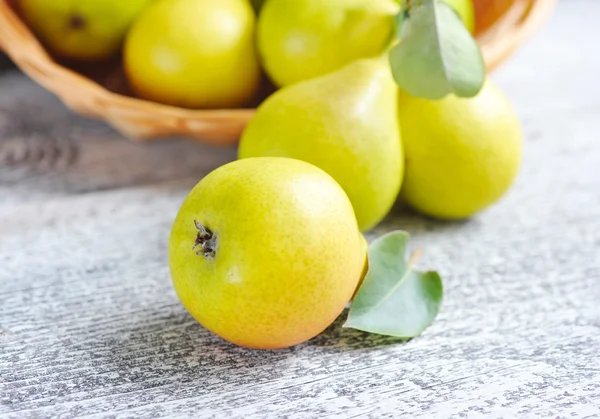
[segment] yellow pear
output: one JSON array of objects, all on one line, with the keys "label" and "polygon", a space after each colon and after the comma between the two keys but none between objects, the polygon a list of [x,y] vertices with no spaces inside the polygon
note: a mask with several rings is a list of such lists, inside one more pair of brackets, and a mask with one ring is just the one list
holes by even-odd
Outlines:
[{"label": "yellow pear", "polygon": [[263,6],[258,20],[258,45],[264,68],[275,84],[284,86],[330,73],[357,59],[377,56],[387,47],[394,34],[395,17],[400,7],[392,0],[267,0]]},{"label": "yellow pear", "polygon": [[475,12],[474,7],[473,0],[438,0],[442,1],[452,7],[457,13],[469,31],[469,32],[474,33],[475,29]]},{"label": "yellow pear", "polygon": [[342,311],[353,295],[361,277],[366,261],[366,244],[359,231],[352,207],[345,193],[333,179],[320,169],[301,161],[281,158],[258,158],[237,161],[218,168],[198,183],[185,200],[172,227],[169,243],[169,266],[176,291],[183,304],[196,320],[211,331],[235,344],[253,348],[272,349],[290,346],[312,338],[331,324]]},{"label": "yellow pear", "polygon": [[106,0],[18,0],[17,5],[26,21],[36,34],[40,37],[53,53],[65,58],[88,61],[103,60],[108,59],[118,54],[127,31],[134,20],[143,9],[151,0],[128,0],[124,1]]},{"label": "yellow pear", "polygon": [[226,108],[243,106],[254,96],[259,86],[260,70],[255,49],[255,15],[248,0],[155,0],[140,16],[133,25],[126,39],[124,54],[124,62],[128,78],[135,92],[143,98],[171,105],[193,108]]},{"label": "yellow pear", "polygon": [[406,158],[406,171],[401,194],[406,202],[419,211],[435,217],[451,219],[468,217],[485,208],[500,198],[509,188],[517,174],[521,158],[522,137],[519,120],[504,94],[488,79],[481,92],[472,99],[461,98],[451,95],[441,100],[432,101],[413,97],[404,92],[400,92],[399,103],[399,114]]},{"label": "yellow pear", "polygon": [[331,74],[283,88],[266,100],[259,108],[242,136],[239,152],[239,158],[270,156],[290,157],[311,163],[329,173],[344,189],[352,202],[361,230],[366,230],[378,223],[388,213],[398,194],[403,174],[403,157],[397,115],[397,88],[393,81],[387,61],[381,58],[359,60]]}]

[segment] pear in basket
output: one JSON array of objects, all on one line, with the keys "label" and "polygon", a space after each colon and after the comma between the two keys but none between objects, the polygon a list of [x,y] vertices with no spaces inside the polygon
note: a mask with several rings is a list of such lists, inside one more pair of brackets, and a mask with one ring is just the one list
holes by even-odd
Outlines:
[{"label": "pear in basket", "polygon": [[254,96],[259,86],[260,70],[254,44],[255,14],[248,0],[155,0],[138,18],[128,34],[124,51],[125,70],[133,89],[140,97],[157,102],[187,108],[227,108],[244,106]]},{"label": "pear in basket", "polygon": [[17,0],[17,6],[25,20],[32,29],[43,42],[54,54],[65,58],[88,61],[105,60],[117,55],[127,32],[131,24],[141,11],[151,0],[129,0],[125,1],[103,0]]},{"label": "pear in basket", "polygon": [[400,9],[394,0],[342,0],[334,1],[312,0],[267,0],[264,4],[259,17],[257,36],[257,42],[263,65],[271,80],[278,86],[285,86],[324,75],[337,70],[357,59],[377,56],[387,47],[394,34],[395,17]]}]

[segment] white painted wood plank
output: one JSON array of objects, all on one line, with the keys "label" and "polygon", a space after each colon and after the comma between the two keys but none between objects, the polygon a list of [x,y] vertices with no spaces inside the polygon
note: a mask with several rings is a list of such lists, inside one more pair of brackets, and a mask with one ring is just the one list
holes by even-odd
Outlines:
[{"label": "white painted wood plank", "polygon": [[[4,332],[0,360],[0,392],[3,405],[17,416],[46,417],[54,413],[73,417],[84,413],[121,412],[124,417],[149,417],[208,413],[244,416],[349,414],[437,417],[463,413],[541,416],[572,406],[572,411],[597,413],[593,406],[600,403],[600,364],[596,356],[600,343],[598,306],[600,266],[598,255],[600,226],[596,210],[600,205],[599,178],[593,176],[600,162],[600,150],[591,146],[589,132],[599,126],[594,114],[578,113],[549,127],[545,117],[526,124],[530,139],[535,131],[540,136],[527,145],[523,172],[514,190],[497,207],[466,223],[438,223],[398,210],[377,233],[393,227],[407,228],[427,251],[422,266],[439,268],[446,280],[447,298],[440,318],[424,336],[404,345],[379,337],[343,330],[337,325],[310,343],[286,351],[256,352],[233,347],[208,334],[187,315],[172,291],[166,266],[165,249],[170,222],[189,185],[179,182],[49,200],[42,208],[35,202],[0,208],[0,217],[8,222],[0,237],[2,260],[0,310]],[[560,139],[569,130],[570,142]]]},{"label": "white painted wood plank", "polygon": [[73,114],[58,102],[55,98],[18,72],[10,72],[0,78],[0,205],[9,205],[21,202],[33,202],[66,195],[133,186],[189,177],[199,180],[210,171],[235,157],[235,148],[219,148],[183,140],[176,140],[141,143],[125,140],[101,122],[88,120]]},{"label": "white painted wood plank", "polygon": [[600,36],[598,21],[600,14],[600,2],[593,0],[561,0],[557,6],[556,11],[549,21],[534,38],[527,42],[508,63],[494,73],[494,77],[509,94],[521,116],[525,117],[555,110],[569,110],[595,107],[600,103],[600,84],[597,80],[597,76],[600,72],[600,55],[596,53]]}]

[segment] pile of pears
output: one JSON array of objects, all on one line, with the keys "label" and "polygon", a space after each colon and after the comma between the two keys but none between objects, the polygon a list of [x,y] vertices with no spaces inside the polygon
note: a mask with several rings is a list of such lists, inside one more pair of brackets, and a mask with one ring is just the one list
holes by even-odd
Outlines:
[{"label": "pile of pears", "polygon": [[293,158],[308,162],[326,171],[342,186],[353,204],[360,230],[368,230],[380,222],[390,210],[400,194],[403,201],[424,214],[442,219],[459,219],[468,217],[490,205],[504,194],[516,177],[521,157],[521,133],[518,119],[507,100],[490,80],[486,81],[480,93],[473,99],[464,99],[451,96],[435,101],[412,97],[398,89],[393,80],[387,62],[380,58],[359,59],[333,73],[286,87],[278,91],[262,104],[242,135],[239,151],[239,158],[271,156]]},{"label": "pile of pears", "polygon": [[[370,276],[371,252],[362,234],[382,221],[399,199],[423,214],[444,219],[458,219],[472,216],[500,198],[515,179],[521,159],[521,131],[517,116],[500,90],[488,78],[475,98],[461,98],[451,95],[437,101],[414,97],[399,88],[393,78],[387,53],[396,40],[396,18],[401,6],[394,0],[55,0],[18,0],[17,5],[28,23],[56,56],[96,62],[122,55],[127,76],[136,95],[152,101],[188,108],[227,108],[245,106],[257,97],[263,71],[278,89],[260,105],[241,137],[238,160],[215,170],[198,183],[185,200],[175,220],[169,240],[169,265],[176,292],[185,307],[203,326],[237,345],[267,349],[281,348],[309,340],[329,326],[363,285],[373,284],[380,269]],[[469,32],[475,30],[472,0],[441,0],[453,7]],[[408,304],[418,310],[419,300]]]},{"label": "pile of pears", "polygon": [[[357,59],[379,55],[388,47],[395,30],[395,17],[400,9],[395,0],[219,0],[51,0],[16,0],[17,7],[24,19],[52,53],[59,58],[93,63],[112,60],[122,55],[125,72],[135,94],[145,99],[179,107],[212,109],[243,107],[255,102],[261,91],[261,65],[277,88],[329,73]],[[471,31],[475,27],[472,0],[441,0],[453,6]]]},{"label": "pile of pears", "polygon": [[[121,53],[129,82],[139,97],[166,104],[191,108],[228,108],[244,106],[256,99],[261,81],[261,67],[278,90],[263,102],[241,138],[239,158],[267,156],[287,157],[304,160],[326,171],[343,187],[354,207],[361,231],[370,229],[383,219],[398,197],[422,213],[441,218],[466,218],[493,203],[507,190],[517,173],[521,152],[521,136],[518,120],[504,96],[488,79],[478,96],[467,100],[450,95],[436,102],[409,96],[394,84],[386,53],[395,39],[398,0],[130,0],[126,1],[100,0],[18,0],[16,4],[27,22],[55,55],[71,59],[97,62],[111,59]],[[453,7],[471,33],[475,24],[472,0],[441,0]]]}]

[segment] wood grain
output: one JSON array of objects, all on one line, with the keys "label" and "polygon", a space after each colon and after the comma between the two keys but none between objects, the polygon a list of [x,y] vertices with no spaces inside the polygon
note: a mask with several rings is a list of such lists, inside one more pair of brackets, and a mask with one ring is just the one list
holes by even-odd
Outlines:
[{"label": "wood grain", "polygon": [[88,417],[123,418],[190,417],[318,417],[495,418],[600,417],[600,148],[598,144],[600,101],[600,58],[591,52],[600,33],[594,17],[600,14],[600,3],[589,0],[561,1],[556,17],[541,34],[495,77],[513,100],[523,121],[526,140],[523,167],[515,187],[499,204],[469,221],[449,223],[423,218],[398,206],[370,238],[399,227],[413,235],[412,247],[426,249],[420,267],[440,270],[447,292],[440,317],[424,335],[405,344],[395,340],[341,328],[342,318],[314,340],[287,350],[261,352],[237,348],[212,335],[195,323],[180,305],[171,286],[166,263],[166,239],[177,208],[191,186],[212,168],[234,157],[235,152],[182,141],[137,144],[126,141],[100,123],[72,115],[51,96],[18,73],[9,71],[0,77],[0,418]]},{"label": "wood grain", "polygon": [[98,122],[84,119],[70,112],[53,97],[17,72],[11,72],[0,78],[0,170],[0,205],[93,191],[120,188],[166,180],[190,177],[196,181],[213,169],[235,157],[235,148],[221,148],[180,140],[171,145],[168,141],[143,144],[125,141],[110,128]]}]

